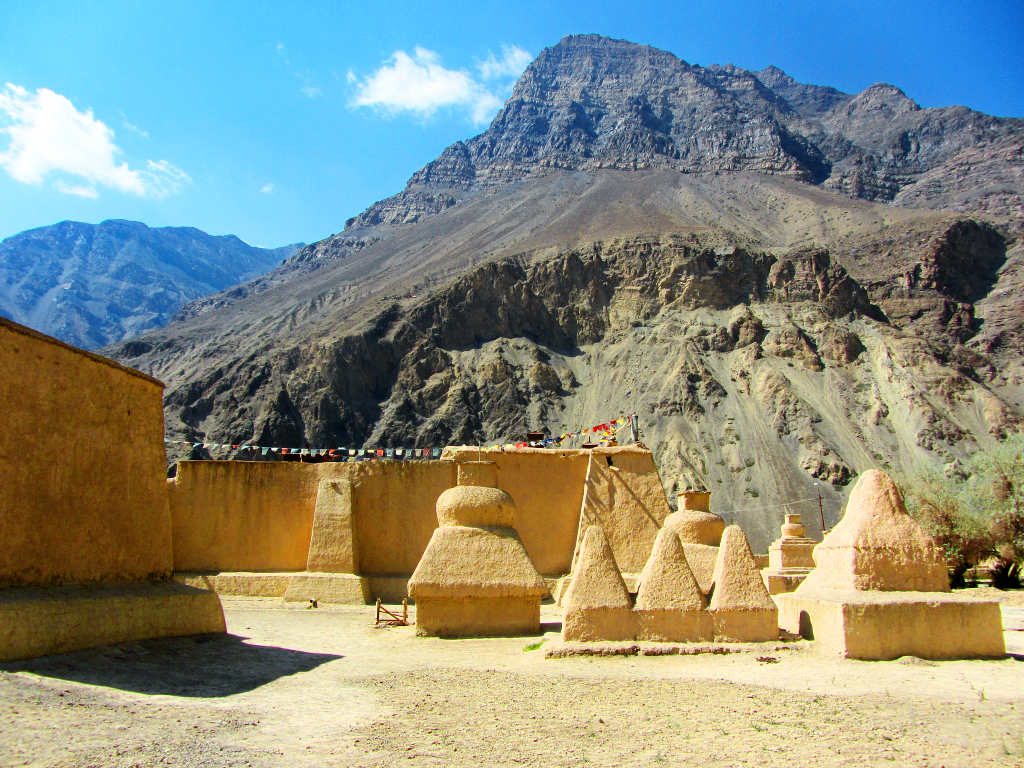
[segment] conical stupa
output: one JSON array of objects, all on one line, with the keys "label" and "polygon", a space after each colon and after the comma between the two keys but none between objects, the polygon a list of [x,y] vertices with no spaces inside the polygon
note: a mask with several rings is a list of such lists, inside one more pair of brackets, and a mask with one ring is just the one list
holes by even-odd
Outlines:
[{"label": "conical stupa", "polygon": [[638,639],[645,640],[679,642],[705,640],[711,638],[711,618],[706,609],[706,601],[688,564],[682,544],[674,531],[663,527],[657,537],[650,557],[641,575],[635,608],[638,622]]},{"label": "conical stupa", "polygon": [[572,581],[563,599],[563,639],[567,641],[612,640],[634,639],[635,631],[631,599],[602,528],[592,524],[585,531]]}]

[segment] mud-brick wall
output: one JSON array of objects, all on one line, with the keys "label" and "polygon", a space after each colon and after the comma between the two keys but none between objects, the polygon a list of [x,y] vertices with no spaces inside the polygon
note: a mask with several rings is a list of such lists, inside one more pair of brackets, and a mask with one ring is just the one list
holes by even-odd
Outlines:
[{"label": "mud-brick wall", "polygon": [[453,462],[401,462],[361,463],[354,466],[351,474],[353,518],[355,523],[355,538],[359,573],[366,575],[411,575],[423,553],[437,524],[435,504],[440,493],[456,484],[456,471]]},{"label": "mud-brick wall", "polygon": [[172,566],[171,527],[165,484],[165,458],[163,444],[162,383],[137,372],[0,318],[0,586],[135,580],[169,573]]},{"label": "mud-brick wall", "polygon": [[435,501],[442,492],[456,484],[456,462],[483,459],[496,462],[498,485],[512,496],[517,508],[517,531],[535,567],[544,575],[566,574],[571,565],[577,531],[587,465],[587,455],[577,451],[530,450],[510,452],[486,451],[481,453],[474,449],[451,449],[448,454],[454,461],[414,463],[366,463],[355,466],[351,475],[355,536],[360,573],[371,575],[410,575],[419,561],[436,526]]},{"label": "mud-brick wall", "polygon": [[309,464],[277,462],[248,462],[186,461],[178,464],[176,477],[167,482],[173,523],[174,569],[178,571],[300,571],[306,568],[317,489],[320,477],[345,477],[349,469],[349,464]]},{"label": "mud-brick wall", "polygon": [[[617,558],[629,563],[645,559],[658,528],[669,509],[649,452],[626,448],[597,450],[605,475],[615,475],[600,485],[605,492],[596,494],[594,478],[588,478],[589,451],[522,450],[507,452],[448,448],[445,461],[301,464],[264,462],[182,462],[169,486],[174,526],[174,568],[180,571],[305,571],[320,480],[342,480],[350,485],[351,534],[357,574],[379,576],[409,576],[417,565],[437,525],[434,502],[443,491],[456,484],[456,463],[482,458],[496,462],[498,484],[512,496],[517,506],[517,530],[535,567],[546,576],[562,575],[571,570],[581,510],[601,503],[600,513],[587,516],[605,527]],[[590,488],[589,505],[584,504],[585,488]]]},{"label": "mud-brick wall", "polygon": [[[180,462],[176,477],[168,483],[173,522],[174,566],[177,571],[300,571],[306,569],[318,484],[323,479],[346,479],[351,485],[352,520],[358,573],[368,575],[411,575],[437,525],[435,506],[437,496],[457,482],[454,461],[302,464],[265,462]],[[538,570],[546,574],[565,574],[571,565],[587,463],[585,454],[547,452],[486,453],[486,457],[497,462],[499,484],[513,496],[518,508],[518,531]],[[477,453],[458,454],[459,460],[475,458]]]}]

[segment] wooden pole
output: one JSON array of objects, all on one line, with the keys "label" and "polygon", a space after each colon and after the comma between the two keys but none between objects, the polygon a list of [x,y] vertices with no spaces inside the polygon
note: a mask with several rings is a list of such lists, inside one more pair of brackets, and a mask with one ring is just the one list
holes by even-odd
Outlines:
[{"label": "wooden pole", "polygon": [[817,498],[818,496],[819,514],[822,534],[823,538],[826,532],[825,520],[823,512],[823,503],[820,487],[816,482]]}]

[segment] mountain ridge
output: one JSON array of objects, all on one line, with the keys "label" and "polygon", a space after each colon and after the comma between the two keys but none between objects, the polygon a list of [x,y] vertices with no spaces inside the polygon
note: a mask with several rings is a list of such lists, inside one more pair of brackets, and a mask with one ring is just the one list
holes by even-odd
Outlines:
[{"label": "mountain ridge", "polygon": [[[484,133],[453,145],[412,175],[405,189],[349,220],[341,232],[304,248],[268,276],[200,302],[170,326],[110,350],[116,358],[165,379],[168,433],[193,442],[361,446],[493,442],[539,427],[559,434],[604,419],[608,410],[638,412],[669,492],[688,485],[713,489],[722,510],[742,510],[806,496],[820,482],[828,513],[835,517],[848,479],[871,466],[904,473],[923,463],[954,469],[968,454],[1024,424],[1024,254],[1021,247],[1024,131],[1020,120],[993,118],[962,108],[921,109],[893,86],[874,86],[852,96],[823,86],[804,86],[770,68],[764,76],[800,109],[745,70],[691,66],[667,52],[588,36],[546,50],[529,66],[503,109]],[[777,519],[736,513],[758,547],[777,533]]]},{"label": "mountain ridge", "polygon": [[251,247],[234,235],[213,236],[193,227],[150,227],[140,222],[110,218],[96,225],[67,220],[51,225],[27,230],[0,241],[0,314],[76,345],[94,349],[163,325],[187,302],[252,278],[278,265],[298,249],[301,244],[272,249]]}]

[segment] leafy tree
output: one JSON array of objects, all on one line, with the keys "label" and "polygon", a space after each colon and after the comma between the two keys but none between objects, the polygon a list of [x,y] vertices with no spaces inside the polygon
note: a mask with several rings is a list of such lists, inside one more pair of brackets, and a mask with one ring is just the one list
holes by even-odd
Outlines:
[{"label": "leafy tree", "polygon": [[988,556],[992,548],[992,541],[987,522],[977,506],[967,497],[962,481],[948,477],[932,468],[922,470],[904,485],[908,510],[938,543],[944,552],[951,571],[951,583],[953,587],[963,586],[965,573],[972,567]]},{"label": "leafy tree", "polygon": [[1021,565],[1024,560],[1024,433],[1008,436],[991,450],[979,451],[954,476],[946,476],[932,469],[921,470],[904,484],[909,511],[938,542],[945,552],[952,572],[952,586],[963,586],[963,576],[969,568],[990,557],[994,557],[993,585],[1001,587],[1020,586]]},{"label": "leafy tree", "polygon": [[1024,433],[1009,436],[991,451],[977,454],[971,462],[974,470],[970,482],[974,495],[989,513],[989,525],[996,562],[993,568],[993,585],[1020,587],[1021,565],[1024,560]]}]

